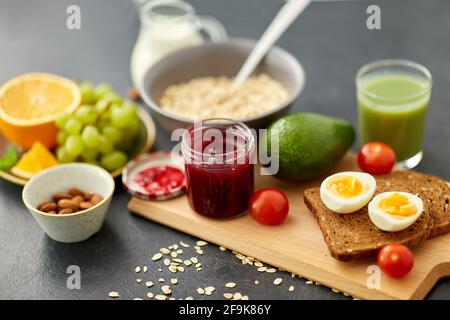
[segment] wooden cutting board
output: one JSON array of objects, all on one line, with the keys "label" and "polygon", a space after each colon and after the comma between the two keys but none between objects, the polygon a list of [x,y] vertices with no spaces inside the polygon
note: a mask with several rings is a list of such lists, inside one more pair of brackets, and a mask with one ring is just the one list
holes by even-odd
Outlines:
[{"label": "wooden cutting board", "polygon": [[[415,266],[411,273],[403,279],[392,279],[380,272],[380,289],[368,289],[367,282],[370,275],[367,270],[370,265],[376,265],[375,259],[367,259],[355,262],[341,262],[331,257],[315,218],[305,206],[302,195],[305,188],[319,185],[320,181],[301,184],[284,182],[269,176],[259,176],[259,170],[255,170],[256,188],[273,187],[283,190],[289,198],[290,204],[289,216],[283,224],[278,226],[265,226],[257,223],[249,215],[223,220],[215,220],[202,217],[191,210],[185,196],[172,200],[157,202],[144,201],[134,198],[129,202],[129,210],[140,216],[255,258],[261,261],[318,282],[325,285],[364,299],[423,299],[438,280],[443,277],[450,276],[450,233],[427,241],[414,250]],[[349,153],[334,171],[357,170],[355,156]]]}]

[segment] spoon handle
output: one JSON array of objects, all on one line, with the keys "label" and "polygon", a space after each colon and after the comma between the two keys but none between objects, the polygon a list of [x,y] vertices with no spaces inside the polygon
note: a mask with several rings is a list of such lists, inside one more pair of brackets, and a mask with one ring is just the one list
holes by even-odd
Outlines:
[{"label": "spoon handle", "polygon": [[233,83],[236,87],[239,86],[248,78],[255,68],[273,45],[298,16],[312,0],[288,0],[286,2],[277,14],[256,45],[244,63],[234,79]]}]

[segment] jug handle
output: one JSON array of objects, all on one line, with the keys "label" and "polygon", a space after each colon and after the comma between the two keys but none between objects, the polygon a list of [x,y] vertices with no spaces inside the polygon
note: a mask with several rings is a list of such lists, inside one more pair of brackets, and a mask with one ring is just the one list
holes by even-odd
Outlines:
[{"label": "jug handle", "polygon": [[206,32],[210,38],[212,42],[214,42],[223,41],[228,39],[228,36],[226,31],[222,24],[216,19],[212,17],[206,16],[199,16],[198,19],[199,28]]}]

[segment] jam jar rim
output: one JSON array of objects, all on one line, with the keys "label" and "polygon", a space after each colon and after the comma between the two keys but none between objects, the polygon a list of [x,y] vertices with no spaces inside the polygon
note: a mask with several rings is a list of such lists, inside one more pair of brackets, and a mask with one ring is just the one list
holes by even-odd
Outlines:
[{"label": "jam jar rim", "polygon": [[[235,126],[244,133],[246,141],[246,145],[245,152],[240,155],[233,164],[223,164],[226,166],[234,166],[241,165],[238,160],[247,155],[251,157],[254,149],[255,141],[253,134],[250,128],[244,123],[236,120],[225,118],[208,118],[210,119],[200,120],[195,123],[201,123],[201,126],[196,130],[208,127],[213,128],[217,126],[225,126],[230,127]],[[210,166],[211,164],[203,161],[197,162],[195,160],[195,156],[202,156],[203,153],[193,149],[188,143],[189,139],[186,139],[186,136],[191,134],[194,124],[189,126],[182,136],[181,148],[181,152],[186,164],[186,160],[192,161],[188,164],[198,166]],[[232,151],[230,152],[226,152],[216,155],[219,156],[224,156],[235,153]],[[217,122],[216,126],[214,126],[214,123],[208,124],[211,122]]]}]

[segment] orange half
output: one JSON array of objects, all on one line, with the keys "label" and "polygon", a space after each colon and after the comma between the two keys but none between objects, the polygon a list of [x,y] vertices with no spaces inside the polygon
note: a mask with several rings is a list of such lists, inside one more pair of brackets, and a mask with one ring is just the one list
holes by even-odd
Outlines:
[{"label": "orange half", "polygon": [[35,142],[40,142],[50,149],[56,146],[56,141],[57,129],[54,123],[57,116],[66,112],[71,113],[78,107],[81,101],[81,95],[79,87],[76,83],[69,79],[55,75],[42,73],[31,73],[14,78],[5,83],[0,89],[0,129],[5,137],[10,141],[27,149],[31,147]]}]

